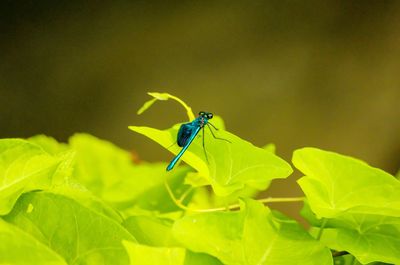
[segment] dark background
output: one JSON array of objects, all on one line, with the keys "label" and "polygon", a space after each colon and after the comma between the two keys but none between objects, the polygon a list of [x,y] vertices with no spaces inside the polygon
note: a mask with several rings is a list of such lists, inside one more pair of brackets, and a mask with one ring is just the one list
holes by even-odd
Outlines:
[{"label": "dark background", "polygon": [[[184,111],[175,103],[161,102],[140,117],[135,114],[137,110],[148,98],[147,91],[169,92],[185,100],[195,111],[206,110],[224,117],[228,130],[260,146],[271,142],[276,143],[279,155],[289,160],[294,149],[305,146],[314,146],[358,157],[393,174],[400,169],[400,1],[154,1],[111,1],[105,4],[98,1],[2,1],[0,7],[0,137],[25,137],[43,133],[65,142],[74,132],[87,132],[111,141],[124,148],[134,150],[146,161],[170,160],[172,155],[154,143],[128,130],[127,125],[146,125],[162,128],[187,120]],[[277,181],[269,194],[283,196],[300,194],[293,179],[288,182]]]}]

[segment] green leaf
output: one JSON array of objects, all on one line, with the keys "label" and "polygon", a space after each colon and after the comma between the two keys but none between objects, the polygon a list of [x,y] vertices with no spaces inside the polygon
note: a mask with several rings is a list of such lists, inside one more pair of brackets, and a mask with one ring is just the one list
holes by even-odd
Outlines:
[{"label": "green leaf", "polygon": [[204,252],[216,257],[226,264],[245,264],[249,265],[254,264],[291,264],[295,261],[296,264],[332,264],[332,258],[329,249],[323,247],[319,242],[315,240],[294,221],[278,213],[273,213],[261,203],[248,199],[242,202],[242,206],[240,212],[220,212],[206,213],[187,216],[175,222],[173,232],[177,240],[190,250],[197,252]]},{"label": "green leaf", "polygon": [[218,260],[208,255],[199,253],[193,253],[183,248],[177,247],[155,247],[143,245],[127,241],[122,241],[129,255],[131,265],[137,265],[135,264],[146,265],[153,265],[157,264],[168,265],[222,265]]},{"label": "green leaf", "polygon": [[50,191],[53,193],[65,196],[70,198],[76,201],[80,204],[100,214],[100,215],[104,215],[113,219],[119,223],[122,223],[123,220],[121,215],[116,210],[106,203],[99,198],[95,196],[88,190],[84,186],[77,182],[73,179],[69,179],[64,183],[52,188]]},{"label": "green leaf", "polygon": [[181,248],[154,247],[143,245],[138,244],[126,241],[122,241],[129,255],[131,265],[137,265],[135,264],[146,265],[153,265],[157,264],[170,265],[179,265],[184,264],[185,256],[185,249]]},{"label": "green leaf", "polygon": [[[166,164],[153,164],[150,168],[152,169],[151,173],[139,175],[138,179],[127,188],[132,187],[130,190],[140,190],[134,200],[130,205],[124,205],[127,207],[133,205],[142,209],[163,213],[177,211],[181,211],[181,210],[170,197],[165,186],[165,182],[166,180],[176,198],[179,198],[190,186],[184,184],[184,178],[190,169],[186,167],[180,167],[172,173],[167,173],[165,170]],[[148,178],[151,178],[152,185],[146,186],[141,183],[146,183]],[[191,196],[187,196],[183,203],[187,203],[190,200]],[[124,210],[129,208],[123,208]]]},{"label": "green leaf", "polygon": [[347,251],[357,258],[363,265],[372,262],[383,262],[393,264],[400,264],[400,259],[399,255],[400,251],[400,222],[399,218],[379,216],[360,215],[353,217],[353,223],[355,219],[359,224],[358,228],[345,227],[331,228],[324,229],[321,239],[321,241],[331,248],[338,250],[343,250]]},{"label": "green leaf", "polygon": [[372,167],[362,161],[346,156],[331,152],[321,150],[314,148],[304,148],[295,151],[292,159],[293,163],[305,176],[298,180],[298,182],[305,194],[312,210],[319,218],[324,217],[331,218],[339,216],[344,213],[373,214],[379,214],[400,217],[400,181],[393,176],[377,168]]},{"label": "green leaf", "polygon": [[180,246],[173,236],[172,231],[173,222],[171,219],[161,218],[153,216],[142,216],[132,216],[126,219],[123,224],[126,228],[137,240],[139,244],[129,243],[124,244],[128,251],[131,260],[131,264],[174,264],[197,265],[213,264],[220,265],[221,263],[215,258],[203,253],[195,253],[188,251]]},{"label": "green leaf", "polygon": [[22,193],[32,190],[49,188],[55,182],[60,171],[60,166],[62,169],[63,161],[61,158],[54,157],[50,155],[38,146],[27,141],[18,139],[0,139],[0,215],[7,214],[12,208],[15,202]]},{"label": "green leaf", "polygon": [[52,155],[56,155],[62,152],[68,151],[69,148],[67,144],[60,143],[55,140],[54,138],[44,135],[36,135],[27,139],[30,142],[35,144],[39,146],[48,153]]},{"label": "green leaf", "polygon": [[276,148],[275,144],[271,143],[268,144],[262,147],[264,149],[274,154],[276,154]]},{"label": "green leaf", "polygon": [[364,264],[376,261],[392,263],[399,263],[400,243],[400,219],[397,215],[399,211],[399,201],[398,197],[399,181],[389,174],[381,170],[371,167],[365,163],[356,159],[333,153],[312,148],[306,148],[295,151],[293,159],[294,163],[306,176],[298,181],[309,200],[302,211],[302,215],[314,226],[321,226],[321,217],[325,218],[325,227],[320,240],[332,249],[348,251]]},{"label": "green leaf", "polygon": [[136,238],[139,243],[151,246],[162,247],[178,246],[172,234],[172,227],[173,221],[169,219],[163,218],[158,218],[154,216],[146,216],[143,215],[139,216],[132,216],[128,218],[123,222],[123,226]]},{"label": "green leaf", "polygon": [[[206,128],[202,131],[209,135],[205,138],[207,150],[204,150],[201,140],[194,141],[181,159],[197,170],[198,174],[194,179],[192,174],[187,182],[195,186],[212,185],[215,193],[220,196],[227,196],[239,190],[243,190],[246,186],[258,190],[263,190],[267,188],[271,180],[277,178],[285,178],[292,173],[291,167],[283,160],[273,154],[275,148],[272,144],[265,148],[258,148],[234,135],[224,130],[224,124],[222,119],[215,115],[212,122],[219,128],[218,133],[218,137],[228,140],[232,143],[214,138]],[[171,128],[163,131],[147,127],[130,126],[129,128],[134,131],[144,135],[176,154],[181,150],[178,146],[174,144],[180,125],[179,123]],[[178,101],[187,109],[188,113],[189,119],[193,120],[194,116],[190,108],[181,100],[167,93],[148,93],[155,98],[145,103],[143,107],[139,110],[139,114],[148,108],[157,100],[166,100],[170,98]],[[207,161],[204,151],[206,151],[209,161]]]},{"label": "green leaf", "polygon": [[185,262],[184,265],[223,265],[218,259],[212,256],[202,253],[197,253],[186,250]]},{"label": "green leaf", "polygon": [[128,178],[134,175],[134,167],[129,153],[121,149],[106,141],[100,140],[93,136],[86,134],[76,134],[69,139],[71,147],[76,153],[76,164],[74,174],[75,178],[98,196],[108,201],[108,199],[118,201],[130,199],[130,195],[128,198],[124,198],[125,192],[120,195],[116,194],[119,197],[107,196],[107,193],[115,191],[114,186],[118,185],[122,179]]},{"label": "green leaf", "polygon": [[186,184],[191,186],[195,188],[200,187],[202,187],[210,185],[210,182],[205,178],[197,172],[189,172],[186,176],[184,181],[185,183]]},{"label": "green leaf", "polygon": [[63,258],[46,246],[27,233],[12,225],[7,223],[0,218],[0,264],[27,265],[25,264],[38,265],[64,265],[68,264],[63,260]]},{"label": "green leaf", "polygon": [[187,104],[177,97],[167,93],[150,92],[147,94],[151,96],[154,98],[144,103],[144,105],[138,110],[137,114],[141,114],[146,110],[152,106],[157,100],[165,101],[169,99],[172,99],[176,101],[182,105],[185,109],[187,113],[189,120],[193,120],[195,117],[192,111],[192,110]]},{"label": "green leaf", "polygon": [[45,151],[55,157],[59,158],[62,162],[59,166],[57,171],[54,177],[52,178],[61,183],[68,181],[72,174],[75,161],[75,152],[71,150],[67,144],[57,142],[54,138],[43,135],[38,135],[28,138],[29,142],[39,146]]},{"label": "green leaf", "polygon": [[[76,152],[76,165],[74,175],[78,181],[82,183],[96,195],[119,209],[125,209],[132,206],[133,204],[138,203],[143,207],[154,209],[165,208],[167,202],[170,209],[171,203],[169,197],[165,190],[164,183],[167,179],[175,189],[182,186],[183,181],[183,177],[189,169],[183,168],[171,174],[167,174],[165,170],[166,164],[161,163],[153,164],[144,163],[137,165],[132,163],[130,154],[108,142],[86,134],[76,134],[70,140],[71,146]],[[155,203],[157,198],[159,203]],[[149,197],[151,193],[153,197]]]},{"label": "green leaf", "polygon": [[195,189],[193,189],[193,193],[189,203],[188,202],[188,207],[192,209],[206,209],[213,208],[216,206],[214,201],[215,197],[210,190],[206,187],[199,187]]},{"label": "green leaf", "polygon": [[133,236],[114,220],[109,218],[83,206],[70,198],[60,195],[48,192],[32,192],[21,196],[13,210],[5,219],[29,233],[42,242],[46,244],[59,254],[66,260],[68,264],[128,264],[128,256],[124,248],[121,243],[123,239],[131,241],[135,241]]},{"label": "green leaf", "polygon": [[[396,217],[390,217],[379,215],[355,214],[349,214],[344,214],[337,218],[326,219],[325,228],[322,234],[321,241],[326,245],[333,249],[347,251],[357,258],[361,262],[365,264],[376,261],[400,264],[400,218]],[[318,220],[306,204],[302,211],[302,215],[315,227],[321,227],[321,220]],[[320,228],[315,228],[315,230]]]},{"label": "green leaf", "polygon": [[107,205],[97,197],[94,196],[89,190],[74,179],[69,177],[72,175],[75,159],[75,151],[71,150],[67,144],[59,143],[53,138],[43,135],[37,135],[28,139],[30,143],[34,143],[40,146],[49,153],[62,159],[63,163],[59,167],[60,178],[64,179],[51,188],[51,192],[64,195],[74,199],[83,205],[102,214],[106,215],[116,220],[121,223],[122,221],[121,216],[116,213],[114,209]]},{"label": "green leaf", "polygon": [[[207,163],[205,157],[201,139],[195,139],[189,148],[182,157],[182,160],[198,171],[212,186],[216,194],[220,196],[227,196],[247,186],[260,190],[266,189],[272,179],[281,178],[285,178],[293,172],[290,165],[280,158],[276,156],[269,151],[256,147],[250,143],[224,130],[219,130],[216,132],[217,136],[229,140],[231,143],[213,138],[213,137],[206,127],[205,143],[206,149],[208,155],[209,163]],[[179,128],[179,124],[169,129],[164,131],[146,127],[129,126],[129,128],[134,131],[144,135],[155,141],[175,154],[179,153],[180,149],[177,145],[173,145]]]}]

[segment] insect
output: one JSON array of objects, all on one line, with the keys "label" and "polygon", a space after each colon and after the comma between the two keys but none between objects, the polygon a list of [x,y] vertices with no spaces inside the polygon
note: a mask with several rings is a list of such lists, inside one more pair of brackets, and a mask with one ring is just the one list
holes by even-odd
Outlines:
[{"label": "insect", "polygon": [[202,128],[203,132],[203,148],[207,162],[208,160],[207,154],[205,149],[204,138],[204,130],[205,126],[208,126],[212,134],[215,139],[226,140],[224,141],[231,142],[225,139],[216,137],[213,132],[210,126],[217,130],[218,130],[214,125],[209,122],[213,117],[213,114],[209,112],[200,111],[197,118],[191,122],[183,124],[180,127],[177,136],[177,143],[179,147],[182,147],[181,151],[176,155],[167,167],[167,171],[172,170],[176,164],[193,141]]}]

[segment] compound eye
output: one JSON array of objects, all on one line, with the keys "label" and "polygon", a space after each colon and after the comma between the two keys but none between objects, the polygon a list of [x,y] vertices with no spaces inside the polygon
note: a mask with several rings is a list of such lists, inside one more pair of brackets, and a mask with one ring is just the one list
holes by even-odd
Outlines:
[{"label": "compound eye", "polygon": [[212,119],[213,118],[213,114],[212,113],[208,113],[207,116],[208,119]]},{"label": "compound eye", "polygon": [[200,111],[198,114],[200,116],[202,116],[206,113],[204,111]]}]

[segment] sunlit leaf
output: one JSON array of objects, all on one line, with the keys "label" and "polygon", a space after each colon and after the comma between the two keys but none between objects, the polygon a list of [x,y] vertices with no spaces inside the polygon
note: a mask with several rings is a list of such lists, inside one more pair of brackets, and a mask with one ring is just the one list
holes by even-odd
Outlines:
[{"label": "sunlit leaf", "polygon": [[30,235],[21,230],[15,226],[7,223],[0,218],[0,264],[27,265],[25,264],[38,265],[65,265],[67,264],[62,257],[45,245],[40,242]]},{"label": "sunlit leaf", "polygon": [[[170,197],[165,186],[165,181],[167,181],[169,186],[174,194],[175,198],[180,198],[186,191],[190,186],[184,184],[184,178],[190,169],[186,167],[179,167],[176,171],[171,174],[164,175],[165,173],[165,164],[161,164],[163,166],[157,169],[164,172],[159,174],[164,177],[164,181],[159,183],[144,191],[135,199],[135,205],[143,209],[161,212],[161,213],[170,212],[181,210]],[[191,198],[188,195],[183,202],[186,203]]]},{"label": "sunlit leaf", "polygon": [[169,219],[152,216],[140,216],[130,216],[123,224],[132,235],[136,238],[138,242],[137,244],[129,242],[123,244],[128,250],[132,264],[177,264],[194,265],[221,264],[217,259],[205,254],[195,253],[188,251],[180,246],[173,236],[172,231],[173,221]]},{"label": "sunlit leaf", "polygon": [[27,232],[51,248],[64,258],[68,264],[128,264],[128,256],[121,242],[124,239],[130,241],[136,241],[133,236],[114,220],[83,206],[72,199],[65,196],[47,192],[32,192],[22,195],[13,210],[5,219]]},{"label": "sunlit leaf", "polygon": [[18,139],[1,139],[0,144],[0,215],[7,214],[12,208],[15,202],[21,194],[27,191],[39,189],[45,189],[51,187],[53,183],[58,179],[60,168],[63,164],[63,160],[60,158],[51,156],[40,147],[27,141]]},{"label": "sunlit leaf", "polygon": [[142,265],[152,265],[156,264],[171,265],[183,265],[184,263],[186,251],[182,248],[154,247],[139,244],[125,241],[123,243],[129,255],[131,265],[141,264]]},{"label": "sunlit leaf", "polygon": [[100,214],[100,215],[104,215],[113,219],[119,223],[122,223],[123,220],[121,214],[108,204],[106,203],[98,197],[94,195],[84,186],[73,179],[67,179],[66,182],[51,188],[50,192],[57,194],[65,196],[70,198],[82,205]]},{"label": "sunlit leaf", "polygon": [[328,247],[347,251],[356,257],[361,263],[366,264],[372,262],[383,262],[396,264],[400,264],[400,218],[394,217],[377,216],[371,215],[354,215],[351,220],[352,226],[345,227],[329,228],[324,229],[321,239],[321,241],[326,243]]},{"label": "sunlit leaf", "polygon": [[167,247],[172,246],[178,246],[173,237],[172,232],[172,227],[173,221],[169,219],[163,218],[159,218],[152,216],[148,216],[141,215],[137,216],[131,216],[124,221],[123,225],[137,240],[141,244],[160,247],[163,246]]},{"label": "sunlit leaf", "polygon": [[186,251],[185,261],[184,265],[224,265],[218,259],[210,255],[203,253],[198,253],[187,250]]},{"label": "sunlit leaf", "polygon": [[[220,137],[229,140],[229,142],[213,138],[213,137],[206,127],[205,143],[208,160],[208,164],[205,156],[201,138],[195,139],[181,159],[198,171],[212,186],[216,194],[220,196],[226,196],[247,186],[260,190],[266,189],[272,179],[281,178],[286,178],[292,171],[290,165],[270,152],[261,148],[256,147],[250,143],[224,130],[219,130],[215,133]],[[175,141],[179,125],[175,125],[170,129],[164,131],[146,127],[129,126],[129,128],[134,131],[144,135],[155,141],[175,154],[179,153],[180,149],[177,145],[171,146]]]},{"label": "sunlit leaf", "polygon": [[167,174],[165,170],[166,164],[162,163],[142,163],[138,165],[133,164],[129,153],[108,142],[86,134],[77,134],[70,138],[71,146],[76,153],[76,163],[74,175],[77,180],[83,184],[96,195],[120,209],[124,209],[130,207],[135,204],[140,204],[142,207],[162,210],[168,208],[175,207],[169,198],[163,183],[168,180],[176,194],[179,195],[178,187],[182,189],[184,175],[188,172],[188,168],[181,168],[171,174]]},{"label": "sunlit leaf", "polygon": [[177,247],[154,247],[131,242],[127,241],[122,241],[129,255],[131,265],[153,265],[157,264],[168,265],[222,265],[218,260],[210,256],[203,254],[192,253],[183,248]]},{"label": "sunlit leaf", "polygon": [[[213,120],[220,129],[214,133],[223,140],[215,138],[211,133],[212,129],[207,127],[198,136],[198,138],[202,137],[206,140],[204,145],[202,139],[196,139],[183,156],[181,159],[197,170],[198,174],[196,175],[191,174],[186,183],[192,184],[196,187],[210,184],[213,188],[215,193],[220,196],[228,196],[237,191],[249,187],[253,189],[260,190],[266,189],[272,179],[280,178],[284,178],[291,174],[292,170],[289,164],[273,154],[275,147],[271,145],[265,149],[256,147],[250,143],[224,130],[223,120],[220,117],[214,116]],[[179,152],[181,148],[176,145],[176,136],[181,124],[177,124],[171,128],[163,131],[147,127],[130,126],[129,128],[134,131],[144,135],[155,141],[175,154]],[[152,96],[161,100],[169,99],[171,95],[157,93]],[[151,103],[147,102],[141,110],[148,107]],[[205,133],[206,135],[200,136]]]},{"label": "sunlit leaf", "polygon": [[[76,164],[74,172],[75,178],[100,197],[104,198],[106,193],[108,192],[123,179],[134,175],[134,169],[130,154],[126,151],[121,149],[106,141],[101,140],[87,134],[76,134],[69,139],[71,147],[76,153]],[[114,200],[122,200],[125,198],[114,198]]]},{"label": "sunlit leaf", "polygon": [[272,143],[270,143],[268,144],[264,146],[263,145],[263,149],[264,149],[274,154],[276,154],[276,145]]},{"label": "sunlit leaf", "polygon": [[210,182],[204,177],[197,172],[189,172],[185,178],[185,184],[189,185],[193,187],[200,187],[210,185]]},{"label": "sunlit leaf", "polygon": [[197,209],[206,209],[215,207],[216,205],[213,199],[217,196],[212,196],[212,191],[211,191],[206,187],[199,187],[194,189],[191,199],[188,205],[190,207],[188,208]]},{"label": "sunlit leaf", "polygon": [[331,152],[321,150],[314,148],[304,148],[295,151],[293,157],[293,164],[306,175],[297,181],[305,194],[312,210],[319,218],[324,217],[331,218],[339,216],[344,213],[377,214],[400,217],[400,181],[393,176],[377,168],[372,167],[361,161],[350,157]]},{"label": "sunlit leaf", "polygon": [[58,182],[63,182],[67,181],[72,174],[75,160],[75,152],[69,148],[67,144],[58,142],[54,138],[44,135],[37,135],[27,139],[29,142],[39,146],[45,151],[55,157],[59,158],[62,162],[59,166],[55,175],[52,179],[56,178]]},{"label": "sunlit leaf", "polygon": [[[302,214],[311,226],[308,233],[295,221],[251,199],[267,188],[273,179],[285,178],[293,172],[291,166],[275,154],[275,145],[271,144],[259,148],[227,131],[221,117],[215,114],[209,122],[218,129],[204,126],[181,159],[190,166],[176,165],[172,171],[166,171],[167,163],[137,163],[132,154],[108,142],[86,134],[78,134],[71,137],[69,144],[58,143],[54,138],[38,135],[25,140],[17,139],[0,139],[0,216],[0,264],[75,264],[137,264],[230,265],[293,264],[338,265],[373,264],[400,264],[400,182],[398,178],[357,159],[313,148],[306,148],[295,151],[292,162],[306,175],[298,181],[306,196]],[[130,126],[132,130],[142,134],[158,143],[176,155],[182,148],[176,145],[179,123],[165,130],[144,127]],[[137,113],[142,113],[158,100],[175,100],[185,108],[191,122],[195,117],[191,108],[178,98],[166,93],[148,93],[152,97]],[[349,254],[332,259],[339,251]],[[278,198],[272,201],[286,201]]]},{"label": "sunlit leaf", "polygon": [[30,142],[40,146],[44,150],[48,153],[52,155],[56,155],[69,149],[67,144],[61,143],[60,143],[55,139],[51,137],[44,135],[37,135],[26,139]]},{"label": "sunlit leaf", "polygon": [[187,216],[177,221],[174,225],[173,231],[175,236],[184,246],[193,251],[207,253],[216,257],[226,264],[286,264],[327,264],[332,264],[332,258],[329,249],[323,247],[319,242],[315,240],[298,224],[294,221],[278,213],[273,213],[261,203],[248,199],[242,204],[241,210],[237,212],[218,212],[197,214]]},{"label": "sunlit leaf", "polygon": [[[348,252],[355,256],[358,260],[364,264],[372,262],[383,262],[400,264],[400,217],[391,217],[379,215],[358,214],[350,213],[345,213],[336,218],[325,219],[324,229],[322,233],[321,241],[331,248],[334,249]],[[302,215],[315,227],[319,229],[323,221],[318,219],[312,212],[307,203],[302,210]]]}]

